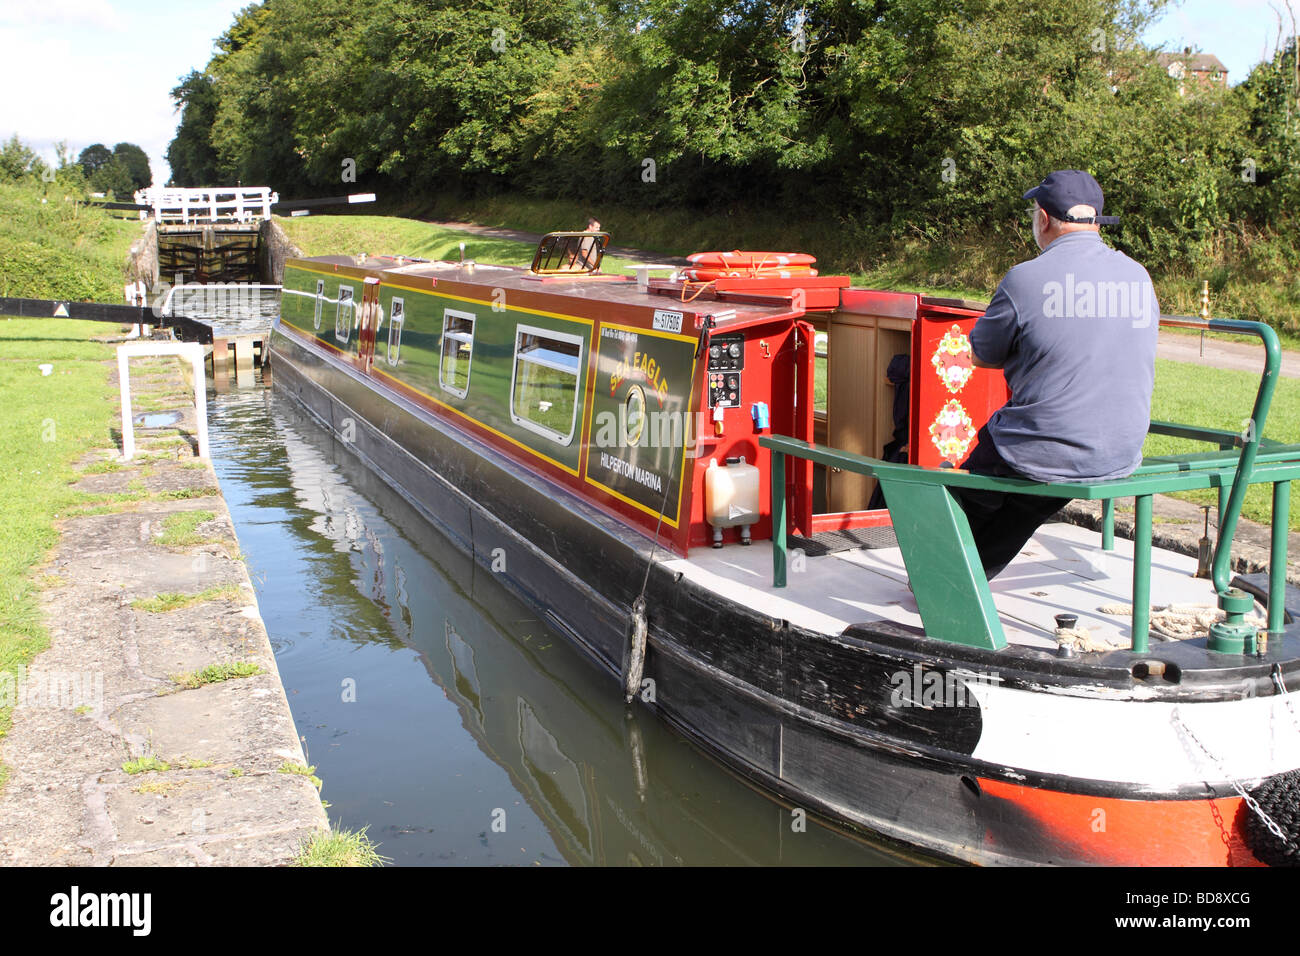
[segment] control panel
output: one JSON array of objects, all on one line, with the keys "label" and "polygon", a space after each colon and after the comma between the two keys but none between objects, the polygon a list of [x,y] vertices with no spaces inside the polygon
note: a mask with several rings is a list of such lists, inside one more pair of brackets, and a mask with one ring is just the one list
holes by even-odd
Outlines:
[{"label": "control panel", "polygon": [[709,407],[739,407],[741,403],[741,375],[744,365],[744,334],[738,333],[713,337],[710,343],[708,361],[709,387]]}]

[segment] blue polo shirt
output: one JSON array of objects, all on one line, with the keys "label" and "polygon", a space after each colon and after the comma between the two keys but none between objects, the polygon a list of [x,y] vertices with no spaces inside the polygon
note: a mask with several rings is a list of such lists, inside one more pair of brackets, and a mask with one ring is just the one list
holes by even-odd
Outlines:
[{"label": "blue polo shirt", "polygon": [[970,336],[974,353],[982,362],[1001,367],[1013,395],[988,421],[988,431],[999,453],[1011,466],[1029,478],[1046,481],[1095,480],[1127,476],[1140,464],[1142,447],[1148,428],[1160,310],[1149,275],[1140,264],[1106,245],[1095,231],[1078,231],[1058,237],[1034,259],[1013,267],[1001,282],[984,316],[977,321]]}]

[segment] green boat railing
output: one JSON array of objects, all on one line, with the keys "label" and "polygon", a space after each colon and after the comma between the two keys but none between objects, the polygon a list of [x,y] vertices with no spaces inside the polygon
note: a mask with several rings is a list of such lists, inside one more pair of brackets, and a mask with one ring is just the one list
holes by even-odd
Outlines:
[{"label": "green boat railing", "polygon": [[886,462],[780,435],[763,436],[759,444],[772,452],[773,586],[786,587],[788,512],[785,487],[786,456],[800,458],[844,471],[874,477],[881,483],[910,582],[927,635],[940,640],[996,650],[1006,646],[1006,638],[964,512],[947,489],[968,488],[1072,499],[1101,500],[1104,504],[1102,549],[1113,550],[1115,498],[1135,498],[1131,650],[1146,654],[1149,645],[1152,495],[1213,487],[1218,489],[1221,507],[1212,581],[1227,619],[1211,628],[1209,647],[1227,653],[1254,653],[1257,634],[1243,619],[1253,607],[1253,596],[1230,586],[1231,547],[1248,484],[1272,483],[1273,495],[1269,580],[1268,633],[1280,636],[1283,631],[1291,479],[1300,478],[1300,444],[1281,444],[1262,436],[1280,370],[1280,348],[1275,331],[1264,323],[1227,320],[1194,323],[1196,328],[1257,335],[1264,343],[1267,358],[1252,412],[1241,433],[1154,421],[1150,432],[1218,444],[1218,451],[1146,458],[1135,473],[1125,478],[1088,482],[1038,482]]}]

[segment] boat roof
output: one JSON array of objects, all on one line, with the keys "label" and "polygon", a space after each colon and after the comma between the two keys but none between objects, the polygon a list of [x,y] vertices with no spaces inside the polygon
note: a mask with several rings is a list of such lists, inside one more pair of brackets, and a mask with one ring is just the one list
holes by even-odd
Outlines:
[{"label": "boat roof", "polygon": [[[635,276],[607,273],[564,275],[538,275],[526,268],[473,262],[411,260],[405,257],[332,255],[316,257],[303,257],[298,261],[355,268],[378,274],[381,282],[399,284],[422,278],[539,294],[572,298],[588,304],[594,300],[620,305],[712,315],[717,329],[747,325],[762,318],[788,315],[792,310],[790,295],[763,291],[714,295],[695,284],[682,293],[680,283],[654,278],[643,288]],[[848,277],[829,277],[842,279],[842,286],[848,286]]]}]

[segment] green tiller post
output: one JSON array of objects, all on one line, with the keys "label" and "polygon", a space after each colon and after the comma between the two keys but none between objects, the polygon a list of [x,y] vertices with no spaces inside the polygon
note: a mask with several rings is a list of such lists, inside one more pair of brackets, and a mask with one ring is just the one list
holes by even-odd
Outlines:
[{"label": "green tiller post", "polygon": [[[1223,526],[1223,516],[1227,510],[1231,485],[1220,484],[1217,490],[1217,514],[1216,545]],[[1221,446],[1221,450],[1232,450],[1236,446]]]},{"label": "green tiller post", "polygon": [[[1266,361],[1251,417],[1246,423],[1242,438],[1242,448],[1225,508],[1220,515],[1220,525],[1213,566],[1213,581],[1219,596],[1219,606],[1225,613],[1225,620],[1211,625],[1207,646],[1213,651],[1233,654],[1254,653],[1256,631],[1243,619],[1253,606],[1253,600],[1249,594],[1231,586],[1231,546],[1247,488],[1250,483],[1280,369],[1280,346],[1274,329],[1259,322],[1210,322],[1210,329],[1251,331],[1260,336],[1265,345]],[[1270,568],[1270,584],[1274,580]]]},{"label": "green tiller post", "polygon": [[1152,515],[1152,495],[1140,495],[1135,498],[1135,508],[1132,627],[1131,647],[1135,653],[1146,653],[1148,649],[1150,618],[1150,590]]},{"label": "green tiller post", "polygon": [[784,588],[787,583],[787,531],[785,473],[785,454],[774,450],[771,455],[771,487],[773,550],[773,588]]},{"label": "green tiller post", "polygon": [[1270,635],[1280,637],[1284,629],[1285,600],[1289,526],[1289,480],[1273,483],[1273,501],[1271,535],[1270,575],[1268,611],[1268,628]]}]

